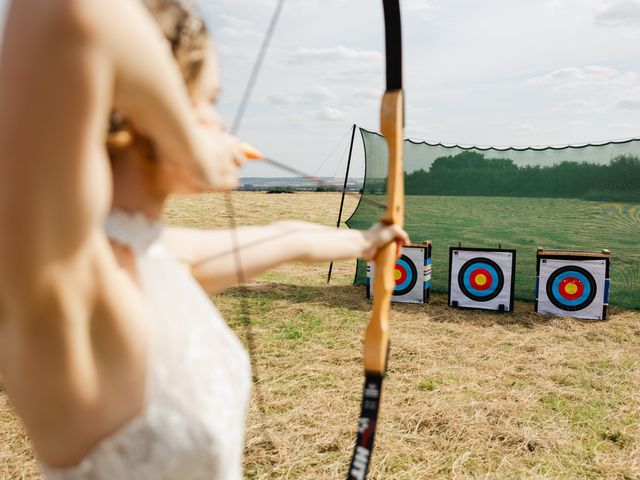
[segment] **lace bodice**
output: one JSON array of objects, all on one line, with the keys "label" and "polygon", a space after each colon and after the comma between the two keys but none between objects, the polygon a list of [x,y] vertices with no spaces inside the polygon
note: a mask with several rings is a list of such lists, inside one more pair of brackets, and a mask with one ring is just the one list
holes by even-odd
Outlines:
[{"label": "lace bodice", "polygon": [[111,214],[106,223],[107,234],[115,241],[130,246],[135,252],[139,276],[152,314],[149,341],[149,363],[146,386],[145,406],[142,413],[105,439],[76,467],[65,469],[42,468],[49,480],[111,480],[115,479],[158,480],[238,480],[242,478],[243,431],[250,386],[250,370],[248,358],[240,343],[203,291],[186,270],[164,250],[159,240],[162,225],[143,216],[116,211]]}]

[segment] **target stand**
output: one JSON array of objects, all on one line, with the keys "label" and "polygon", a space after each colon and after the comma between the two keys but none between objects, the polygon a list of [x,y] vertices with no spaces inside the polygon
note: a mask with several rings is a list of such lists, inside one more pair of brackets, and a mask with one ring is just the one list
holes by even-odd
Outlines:
[{"label": "target stand", "polygon": [[[402,248],[401,257],[396,261],[394,273],[395,279],[395,288],[390,301],[400,303],[425,303],[429,301],[431,282],[431,256],[432,244],[429,242],[413,243]],[[367,262],[367,269],[366,294],[368,299],[373,299],[373,283],[375,275],[375,262]]]},{"label": "target stand", "polygon": [[504,249],[486,249],[451,247],[449,258],[449,278],[448,303],[451,307],[489,310],[501,312],[513,312],[514,296],[516,251]]},{"label": "target stand", "polygon": [[610,265],[610,253],[607,249],[599,252],[546,250],[539,248],[537,252],[537,280],[535,309],[536,313],[576,318],[587,320],[605,320],[607,311],[610,281],[609,275]]}]

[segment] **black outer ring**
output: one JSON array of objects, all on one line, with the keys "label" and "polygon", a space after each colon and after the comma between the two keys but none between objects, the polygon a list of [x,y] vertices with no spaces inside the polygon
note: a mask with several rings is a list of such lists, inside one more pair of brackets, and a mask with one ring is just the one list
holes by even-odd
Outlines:
[{"label": "black outer ring", "polygon": [[[479,302],[486,302],[494,299],[501,293],[504,287],[504,275],[501,268],[493,261],[487,258],[480,257],[468,260],[460,269],[458,275],[458,285],[464,295],[473,300]],[[498,286],[491,295],[484,296],[478,296],[468,291],[464,284],[464,275],[467,270],[475,264],[480,262],[488,264],[494,268],[498,275]]]},{"label": "black outer ring", "polygon": [[[554,271],[548,278],[546,284],[546,290],[547,296],[551,303],[558,308],[564,311],[576,311],[581,310],[589,306],[595,298],[597,292],[597,288],[595,280],[590,272],[582,267],[574,266],[565,266]],[[553,283],[558,276],[568,271],[574,271],[583,275],[588,279],[590,287],[590,293],[586,300],[579,304],[574,306],[568,306],[558,302],[553,294],[552,287]]]},{"label": "black outer ring", "polygon": [[408,286],[403,289],[396,291],[394,288],[393,296],[401,296],[405,295],[411,291],[415,287],[417,279],[417,270],[415,266],[413,261],[408,257],[406,255],[402,255],[400,259],[405,261],[409,266],[411,270],[412,280]]}]

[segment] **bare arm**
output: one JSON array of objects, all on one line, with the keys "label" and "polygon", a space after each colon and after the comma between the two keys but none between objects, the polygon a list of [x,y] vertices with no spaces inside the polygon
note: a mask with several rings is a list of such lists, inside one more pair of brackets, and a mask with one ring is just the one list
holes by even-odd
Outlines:
[{"label": "bare arm", "polygon": [[13,296],[32,291],[23,282],[29,284],[42,267],[58,260],[70,259],[86,243],[106,211],[110,201],[108,164],[101,144],[111,103],[111,92],[113,88],[113,66],[107,54],[91,39],[71,7],[58,2],[40,2],[33,0],[22,0],[11,3],[3,46],[0,73],[0,214],[2,272],[13,280],[3,286],[15,289]]},{"label": "bare arm", "polygon": [[221,174],[218,170],[220,162],[211,162],[214,157],[230,156],[241,157],[240,148],[230,144],[228,137],[222,131],[212,131],[201,124],[188,96],[186,86],[173,57],[168,43],[142,4],[141,0],[120,0],[84,2],[88,17],[101,19],[95,22],[101,39],[113,60],[116,79],[113,103],[115,108],[125,113],[154,142],[159,158],[170,164],[171,171],[182,180],[190,180],[192,185],[198,189],[208,188],[223,189],[227,185],[219,185]]},{"label": "bare arm", "polygon": [[[405,232],[395,226],[389,227],[375,226],[367,232],[355,230],[339,229],[303,222],[289,221],[276,223],[262,227],[244,227],[236,230],[237,241],[232,240],[233,230],[200,230],[171,228],[164,231],[163,242],[170,253],[188,265],[193,275],[206,291],[212,293],[237,284],[240,279],[247,280],[281,264],[293,261],[316,262],[354,258],[358,257],[371,259],[379,248],[395,238],[403,244],[409,242]],[[239,256],[242,271],[238,273],[236,255]]]}]

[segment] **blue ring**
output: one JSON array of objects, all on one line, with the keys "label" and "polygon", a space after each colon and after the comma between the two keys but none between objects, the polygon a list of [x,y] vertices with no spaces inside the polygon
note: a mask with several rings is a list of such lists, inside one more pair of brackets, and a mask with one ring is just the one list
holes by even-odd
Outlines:
[{"label": "blue ring", "polygon": [[[483,297],[488,296],[494,293],[498,286],[498,274],[494,267],[484,262],[479,262],[473,264],[464,271],[463,280],[464,286],[469,292],[478,297]],[[479,268],[485,268],[491,275],[491,286],[485,290],[479,290],[474,288],[471,284],[470,278],[472,273]]]},{"label": "blue ring", "polygon": [[[597,286],[592,274],[587,270],[576,265],[572,265],[559,268],[551,273],[546,280],[546,291],[548,299],[553,305],[562,310],[569,311],[577,311],[582,310],[590,305],[594,300],[597,293]],[[573,301],[564,299],[559,293],[559,282],[568,276],[574,276],[583,281],[585,292],[580,298]]]},{"label": "blue ring", "polygon": [[401,257],[400,259],[396,261],[396,266],[402,266],[406,272],[406,276],[405,281],[400,284],[397,284],[394,291],[400,291],[404,290],[408,288],[412,281],[414,282],[416,281],[412,278],[413,274],[413,271],[410,266],[405,257]]},{"label": "blue ring", "polygon": [[[579,271],[566,271],[556,276],[551,287],[552,292],[556,300],[563,305],[569,307],[574,307],[583,303],[587,300],[591,292],[591,286],[587,277]],[[568,277],[574,277],[581,281],[584,287],[583,295],[574,300],[569,300],[563,297],[559,289],[560,282]]]},{"label": "blue ring", "polygon": [[[504,276],[501,268],[497,263],[490,259],[485,257],[477,257],[471,259],[464,263],[458,272],[458,285],[463,295],[474,301],[481,302],[488,302],[500,295],[504,287]],[[470,273],[478,267],[482,267],[488,270],[493,277],[491,287],[486,290],[478,290],[472,287],[470,281]]]}]

